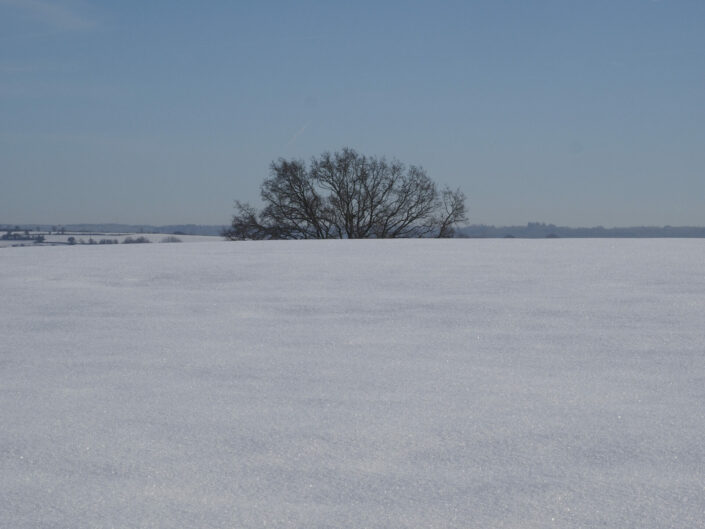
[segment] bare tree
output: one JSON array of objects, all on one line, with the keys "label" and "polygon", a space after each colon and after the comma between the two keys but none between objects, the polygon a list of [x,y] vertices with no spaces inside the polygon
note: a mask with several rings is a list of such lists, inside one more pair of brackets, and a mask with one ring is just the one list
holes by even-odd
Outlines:
[{"label": "bare tree", "polygon": [[465,221],[465,196],[460,190],[452,191],[446,187],[439,195],[435,184],[422,168],[380,158],[364,156],[348,148],[332,154],[326,152],[312,160],[308,168],[303,161],[280,159],[270,165],[270,176],[261,184],[261,198],[265,205],[259,213],[252,205],[236,202],[236,211],[229,229],[222,234],[232,240],[257,239],[387,238],[441,236],[452,237],[454,224]]},{"label": "bare tree", "polygon": [[253,240],[276,238],[271,230],[264,224],[255,208],[247,204],[236,201],[235,205],[236,213],[233,217],[230,228],[223,231],[222,235],[227,238],[233,240],[240,240],[255,239]]},{"label": "bare tree", "polygon": [[464,194],[460,189],[452,190],[447,187],[441,192],[439,213],[440,215],[437,219],[437,223],[439,228],[438,237],[443,238],[453,237],[455,233],[454,226],[461,222],[467,222],[467,217],[465,211],[465,202],[466,198]]}]

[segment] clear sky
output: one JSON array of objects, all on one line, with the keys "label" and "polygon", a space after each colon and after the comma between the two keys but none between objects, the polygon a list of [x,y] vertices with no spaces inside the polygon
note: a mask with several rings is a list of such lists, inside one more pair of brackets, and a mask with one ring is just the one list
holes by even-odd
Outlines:
[{"label": "clear sky", "polygon": [[234,199],[258,203],[260,182],[268,175],[269,162],[279,157],[304,159],[345,146],[422,166],[436,182],[465,190],[470,222],[503,225],[540,221],[570,226],[705,225],[705,0],[522,0],[345,2],[179,1],[0,0],[0,223],[69,223],[88,222],[228,224]]}]

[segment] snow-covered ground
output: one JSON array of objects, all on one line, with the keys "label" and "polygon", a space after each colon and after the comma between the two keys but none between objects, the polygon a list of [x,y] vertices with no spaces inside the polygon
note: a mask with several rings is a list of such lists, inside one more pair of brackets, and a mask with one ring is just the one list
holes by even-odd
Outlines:
[{"label": "snow-covered ground", "polygon": [[263,242],[14,248],[0,251],[0,527],[14,528],[568,528],[705,528],[705,240],[616,240],[443,240]]}]

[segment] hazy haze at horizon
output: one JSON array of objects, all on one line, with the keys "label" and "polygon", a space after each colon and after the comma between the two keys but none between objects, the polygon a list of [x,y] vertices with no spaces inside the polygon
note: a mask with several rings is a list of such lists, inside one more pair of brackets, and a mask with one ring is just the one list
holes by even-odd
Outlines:
[{"label": "hazy haze at horizon", "polygon": [[226,224],[235,198],[257,203],[259,186],[273,158],[307,158],[345,146],[423,166],[434,180],[466,191],[470,224],[519,225],[539,221],[569,226],[705,225],[705,2],[640,0],[580,2],[401,2],[338,4],[318,2],[260,4],[216,1],[207,3],[127,2],[108,4],[76,0],[0,0],[0,222],[35,223]]}]

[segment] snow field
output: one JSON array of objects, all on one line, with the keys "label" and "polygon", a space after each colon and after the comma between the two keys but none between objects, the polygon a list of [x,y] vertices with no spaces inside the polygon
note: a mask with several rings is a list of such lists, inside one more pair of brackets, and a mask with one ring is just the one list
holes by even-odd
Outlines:
[{"label": "snow field", "polygon": [[546,527],[705,528],[705,243],[700,240],[620,240],[445,240],[256,242],[16,248],[0,250],[0,527],[27,528],[333,527],[388,528]]}]

